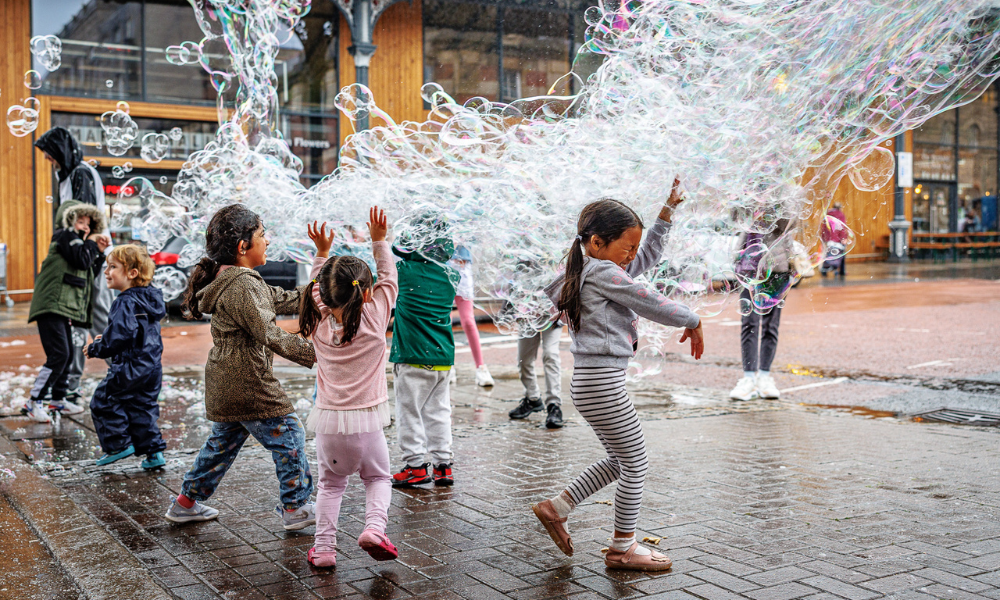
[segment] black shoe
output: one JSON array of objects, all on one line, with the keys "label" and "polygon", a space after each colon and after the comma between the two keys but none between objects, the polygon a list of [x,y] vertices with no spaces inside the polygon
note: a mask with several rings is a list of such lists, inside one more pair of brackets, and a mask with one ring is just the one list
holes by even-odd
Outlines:
[{"label": "black shoe", "polygon": [[562,428],[564,426],[564,422],[561,407],[555,404],[551,404],[548,408],[548,412],[545,423],[547,428],[552,429]]},{"label": "black shoe", "polygon": [[452,486],[454,482],[451,465],[450,463],[443,463],[438,465],[434,466],[433,472],[434,482],[435,486]]},{"label": "black shoe", "polygon": [[509,412],[509,417],[512,419],[524,419],[534,412],[539,412],[543,410],[544,406],[543,402],[537,398],[533,399],[525,396],[517,407]]}]

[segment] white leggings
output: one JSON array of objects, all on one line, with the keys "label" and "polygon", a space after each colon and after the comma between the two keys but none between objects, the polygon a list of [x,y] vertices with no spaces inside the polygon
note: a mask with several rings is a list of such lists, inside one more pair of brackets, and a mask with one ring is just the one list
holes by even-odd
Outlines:
[{"label": "white leggings", "polygon": [[614,504],[614,525],[616,531],[627,534],[635,531],[648,464],[643,433],[637,414],[625,388],[625,373],[623,369],[604,367],[575,367],[571,384],[571,396],[575,407],[591,426],[607,452],[607,457],[589,466],[566,489],[576,505],[612,482],[618,481]]}]

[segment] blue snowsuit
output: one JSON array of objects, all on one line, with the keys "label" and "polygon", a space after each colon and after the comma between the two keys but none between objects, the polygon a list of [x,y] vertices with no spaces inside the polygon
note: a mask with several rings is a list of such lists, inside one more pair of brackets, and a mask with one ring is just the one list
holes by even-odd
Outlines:
[{"label": "blue snowsuit", "polygon": [[90,404],[93,422],[103,451],[108,454],[118,453],[133,444],[136,455],[149,455],[167,449],[157,425],[159,410],[157,401],[162,383],[161,357],[163,348],[160,321],[166,314],[162,293],[158,288],[146,286],[130,288],[122,292],[114,301],[110,309],[108,326],[101,338],[90,345],[88,351],[90,357],[110,359],[111,365],[105,378],[97,388]]}]

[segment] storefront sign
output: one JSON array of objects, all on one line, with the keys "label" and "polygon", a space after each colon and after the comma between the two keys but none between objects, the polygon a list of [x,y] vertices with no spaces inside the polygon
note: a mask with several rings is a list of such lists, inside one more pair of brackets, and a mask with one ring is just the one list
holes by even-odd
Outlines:
[{"label": "storefront sign", "polygon": [[897,177],[896,186],[902,188],[908,188],[913,187],[913,157],[912,153],[906,152],[898,152],[896,155],[897,169]]},{"label": "storefront sign", "polygon": [[326,140],[315,140],[298,137],[293,137],[293,146],[298,148],[319,149],[327,149],[331,148],[331,143]]},{"label": "storefront sign", "polygon": [[[202,149],[210,142],[215,140],[215,133],[189,132],[184,132],[179,140],[175,141],[171,140],[171,150],[168,158],[186,159],[189,154]],[[103,130],[99,127],[84,127],[68,125],[69,132],[84,146],[84,154],[91,155],[109,156],[103,148],[104,140]],[[167,132],[139,129],[137,136],[137,141],[133,146],[133,151],[128,153],[128,156],[133,156],[140,150],[141,145],[138,141],[148,133],[165,133]],[[97,143],[102,145],[102,150],[96,150]]]}]

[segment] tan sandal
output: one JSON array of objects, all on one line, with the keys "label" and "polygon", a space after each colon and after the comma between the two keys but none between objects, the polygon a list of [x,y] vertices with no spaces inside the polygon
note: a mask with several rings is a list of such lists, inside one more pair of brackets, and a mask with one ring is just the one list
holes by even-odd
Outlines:
[{"label": "tan sandal", "polygon": [[640,555],[634,554],[639,546],[638,542],[634,542],[630,548],[624,552],[609,548],[605,556],[605,566],[610,569],[644,571],[663,571],[671,569],[672,561],[667,556],[652,550],[650,555]]},{"label": "tan sandal", "polygon": [[546,500],[537,504],[531,506],[531,509],[542,524],[559,549],[568,556],[573,556],[574,549],[569,534],[564,525],[568,520],[565,518],[560,518],[553,505],[550,500]]}]

